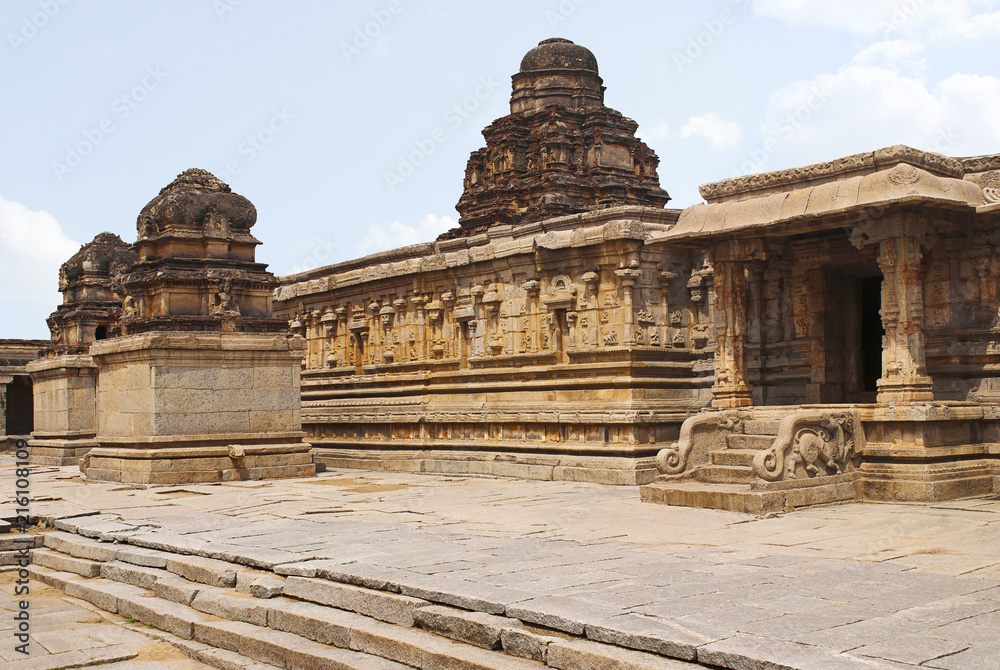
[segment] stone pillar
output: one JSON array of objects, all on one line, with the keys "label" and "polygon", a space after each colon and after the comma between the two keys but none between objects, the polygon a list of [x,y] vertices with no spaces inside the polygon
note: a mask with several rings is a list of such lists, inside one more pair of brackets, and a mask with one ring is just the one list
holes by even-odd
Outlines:
[{"label": "stone pillar", "polygon": [[6,400],[7,384],[13,381],[13,377],[9,375],[0,375],[0,439],[6,438]]},{"label": "stone pillar", "polygon": [[933,400],[932,380],[926,369],[923,326],[923,298],[922,255],[920,239],[908,226],[903,234],[881,240],[878,261],[883,274],[881,315],[885,331],[882,378],[878,382],[878,403],[889,403]]},{"label": "stone pillar", "polygon": [[717,259],[713,262],[716,299],[714,314],[715,334],[715,362],[716,378],[713,390],[713,407],[732,408],[752,405],[752,393],[748,378],[746,350],[747,324],[746,286],[744,262]]}]

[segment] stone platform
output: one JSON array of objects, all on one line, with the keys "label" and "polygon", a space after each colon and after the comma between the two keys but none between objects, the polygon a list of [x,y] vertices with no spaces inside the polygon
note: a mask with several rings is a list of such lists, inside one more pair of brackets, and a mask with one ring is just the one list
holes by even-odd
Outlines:
[{"label": "stone platform", "polygon": [[[305,479],[137,489],[99,482],[82,485],[72,468],[35,469],[33,488],[32,514],[54,526],[34,556],[37,577],[154,627],[181,648],[233,650],[238,645],[257,662],[308,668],[306,658],[338,658],[349,668],[680,668],[823,668],[993,670],[1000,648],[994,635],[1000,613],[1000,545],[992,529],[1000,519],[1000,500],[985,498],[935,504],[850,504],[809,508],[767,519],[721,511],[641,504],[636,489],[572,483],[336,471]],[[6,458],[0,467],[0,486],[13,488],[14,463]],[[4,503],[0,517],[13,515],[13,503]],[[298,623],[294,633],[287,632],[292,615]]]},{"label": "stone platform", "polygon": [[97,394],[98,414],[97,446],[80,462],[87,479],[144,484],[167,484],[306,476],[315,473],[309,444],[302,441],[297,363],[303,344],[300,338],[260,333],[186,333],[152,332],[95,342],[90,350],[100,369]]}]

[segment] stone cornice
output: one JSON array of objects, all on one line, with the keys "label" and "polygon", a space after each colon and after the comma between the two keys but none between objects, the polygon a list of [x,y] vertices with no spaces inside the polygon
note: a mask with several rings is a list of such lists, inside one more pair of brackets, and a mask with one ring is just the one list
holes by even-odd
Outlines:
[{"label": "stone cornice", "polygon": [[280,278],[281,285],[276,295],[278,301],[378,279],[445,269],[520,254],[532,253],[535,248],[553,249],[594,245],[613,239],[632,239],[643,241],[655,232],[664,233],[674,225],[681,211],[637,206],[622,206],[554,218],[530,224],[515,226],[498,226],[478,235],[404,247]]},{"label": "stone cornice", "polygon": [[1000,154],[986,155],[973,157],[957,158],[963,164],[967,173],[973,173],[984,172],[994,170],[1000,170]]},{"label": "stone cornice", "polygon": [[711,204],[756,197],[814,186],[890,169],[902,163],[914,166],[941,177],[962,178],[967,169],[963,161],[938,154],[921,151],[904,145],[899,145],[870,152],[866,152],[811,165],[784,170],[750,175],[708,183],[701,186],[699,192]]}]

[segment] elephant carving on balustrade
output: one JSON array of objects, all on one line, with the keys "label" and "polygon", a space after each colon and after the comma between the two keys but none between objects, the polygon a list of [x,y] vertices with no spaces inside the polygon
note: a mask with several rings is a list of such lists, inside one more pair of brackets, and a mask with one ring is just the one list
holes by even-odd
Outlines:
[{"label": "elephant carving on balustrade", "polygon": [[783,419],[779,425],[777,437],[771,447],[758,453],[753,460],[754,477],[770,482],[795,479],[802,475],[806,477],[815,477],[837,475],[845,472],[863,445],[864,435],[860,420],[855,411],[810,410],[796,413]]}]

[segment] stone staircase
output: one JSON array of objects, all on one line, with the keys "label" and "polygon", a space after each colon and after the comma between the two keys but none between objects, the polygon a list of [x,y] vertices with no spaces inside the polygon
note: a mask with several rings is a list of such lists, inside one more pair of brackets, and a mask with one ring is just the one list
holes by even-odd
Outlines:
[{"label": "stone staircase", "polygon": [[[753,469],[754,457],[774,446],[783,422],[794,418],[798,408],[770,408],[750,408],[733,412],[732,416],[740,415],[736,426],[731,419],[705,425],[696,436],[692,431],[687,439],[698,444],[691,444],[690,460],[682,473],[662,475],[651,484],[640,487],[640,496],[644,502],[732,511],[762,516],[811,505],[856,500],[861,498],[856,473],[850,473],[812,478],[808,477],[788,478],[778,481],[765,481],[755,476]],[[705,421],[702,416],[694,421]]]},{"label": "stone staircase", "polygon": [[697,466],[691,474],[696,481],[709,483],[730,484],[751,484],[754,480],[752,465],[753,458],[760,451],[771,447],[777,435],[779,420],[757,420],[745,422],[744,433],[733,433],[725,435],[726,449],[710,451],[708,464]]},{"label": "stone staircase", "polygon": [[564,670],[620,669],[625,670],[686,670],[706,666],[669,658],[670,645],[643,635],[607,636],[574,628],[574,622],[554,618],[533,620],[531,613],[517,614],[492,602],[439,591],[422,592],[423,598],[405,594],[385,580],[322,570],[322,562],[308,561],[261,568],[213,558],[92,539],[69,532],[54,531],[40,534],[42,544],[31,550],[32,577],[110,613],[158,630],[157,635],[198,661],[223,670],[317,669],[352,670],[525,670],[549,668]]}]

